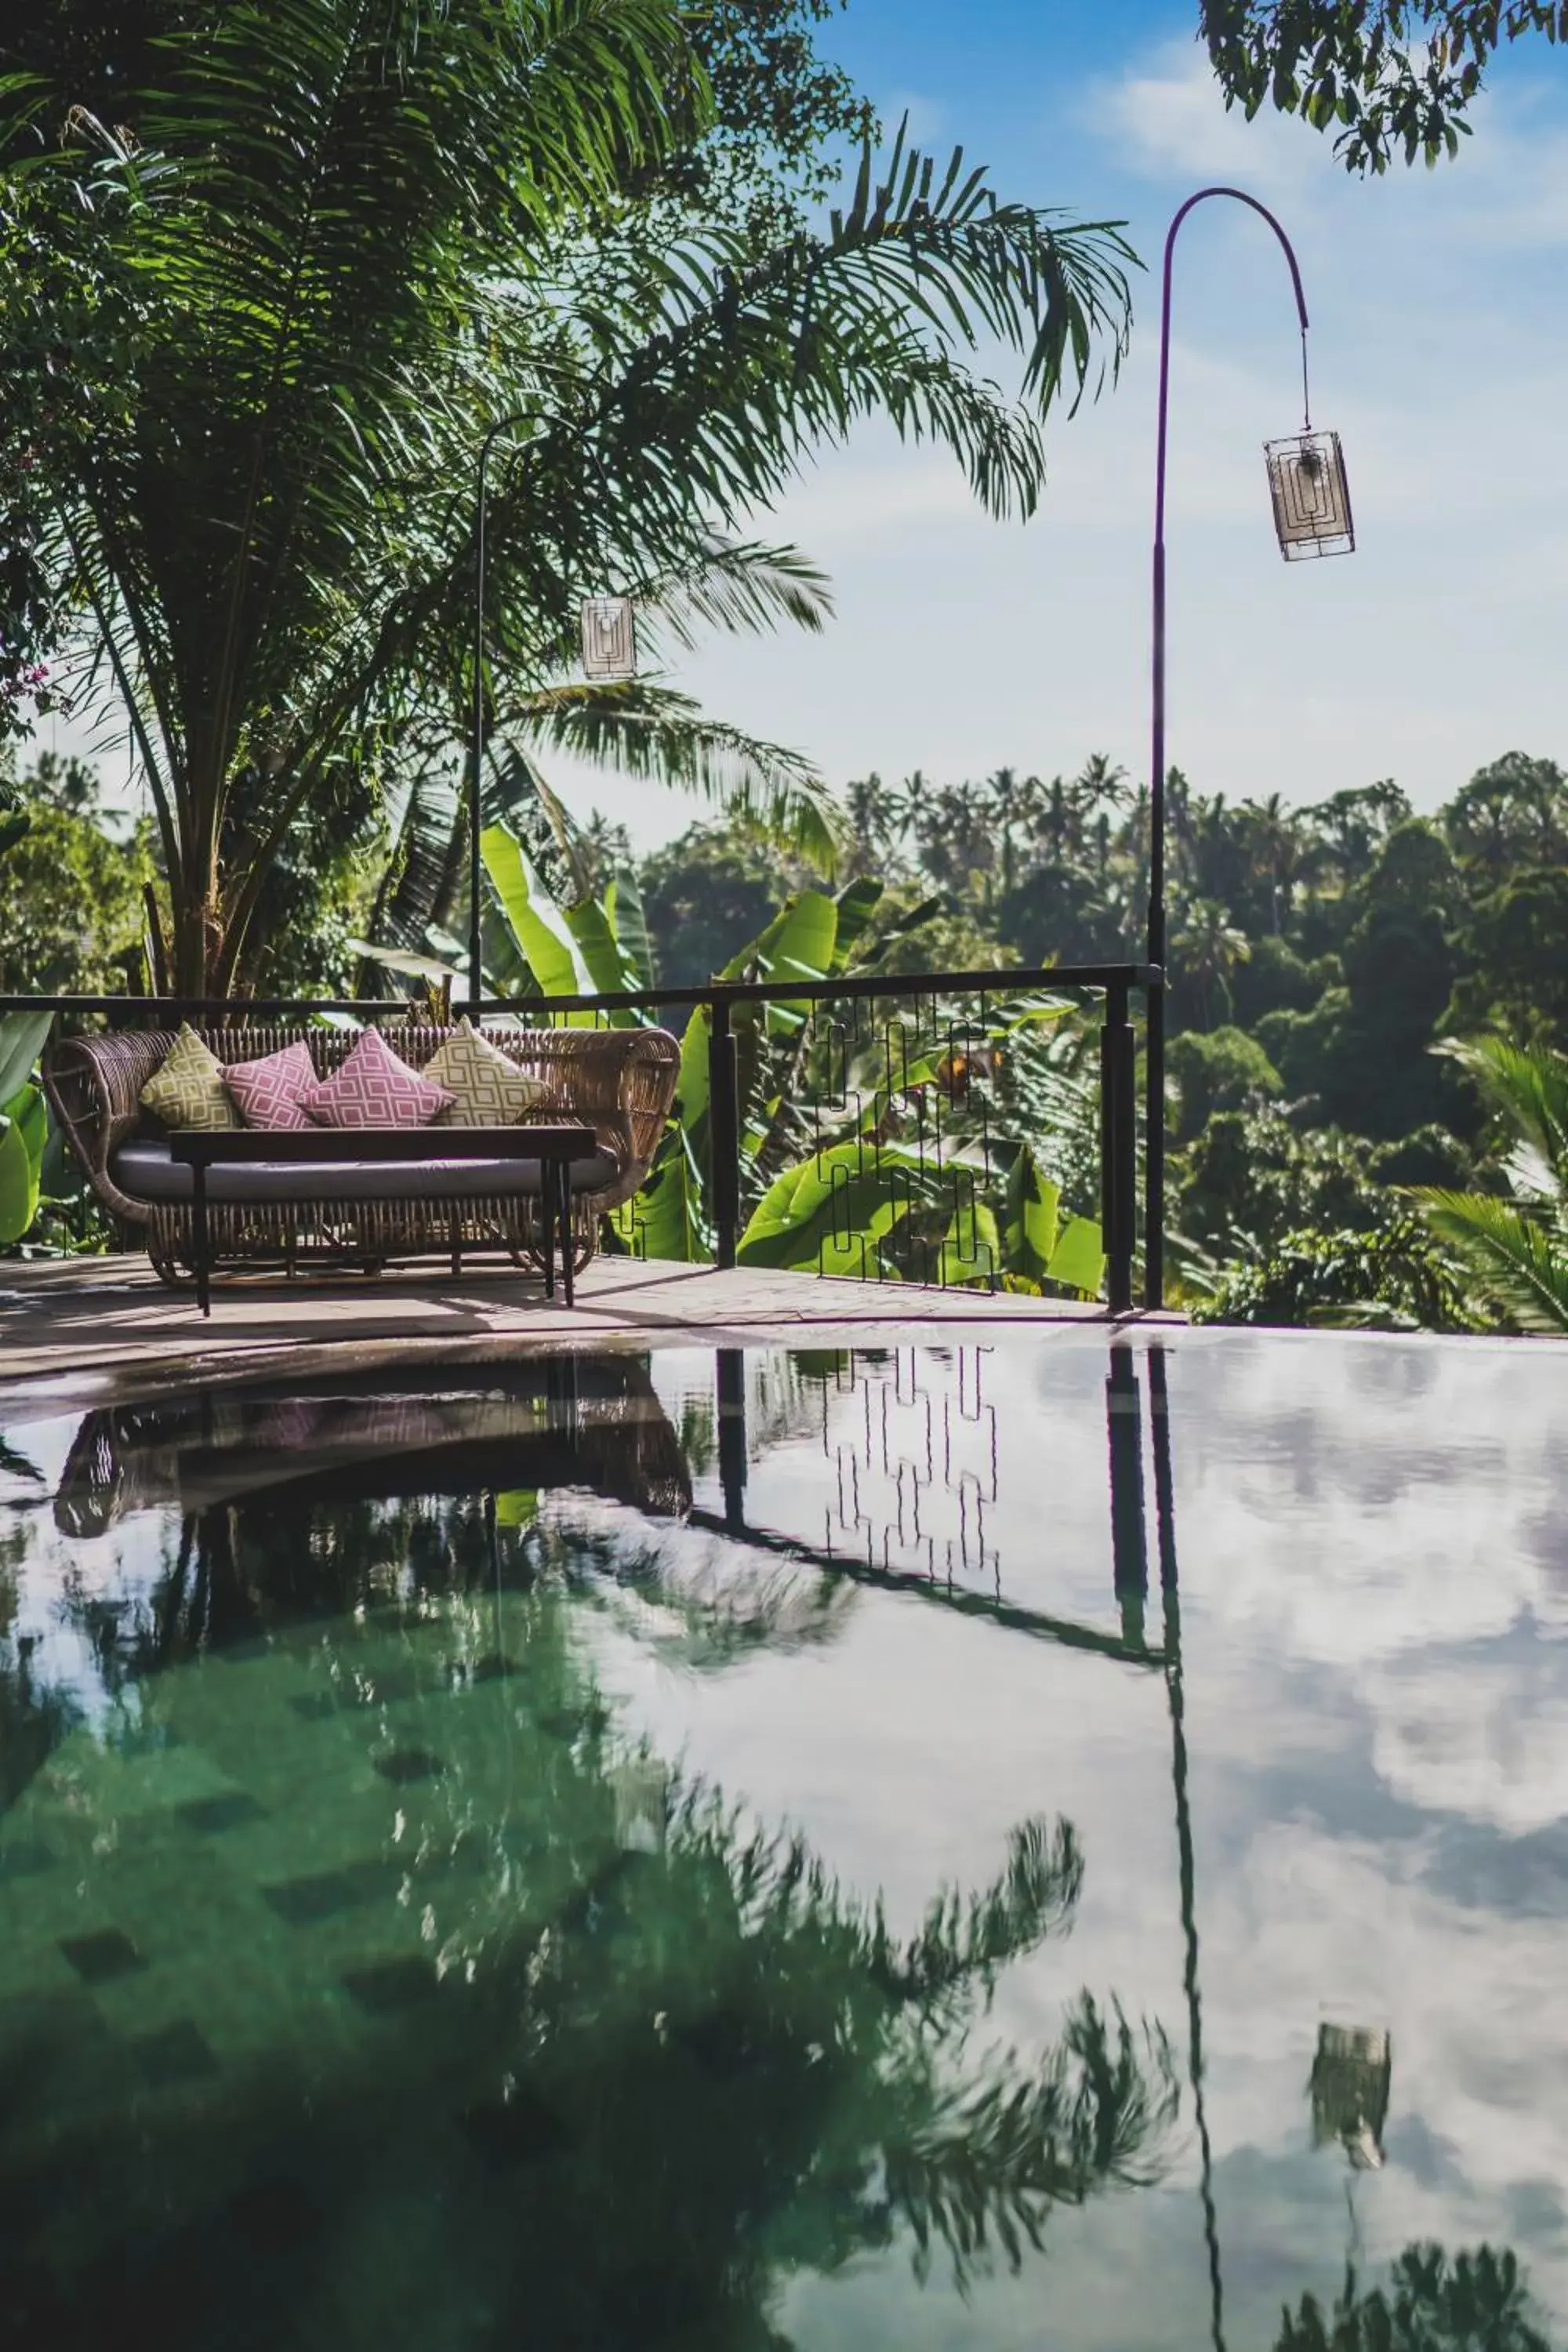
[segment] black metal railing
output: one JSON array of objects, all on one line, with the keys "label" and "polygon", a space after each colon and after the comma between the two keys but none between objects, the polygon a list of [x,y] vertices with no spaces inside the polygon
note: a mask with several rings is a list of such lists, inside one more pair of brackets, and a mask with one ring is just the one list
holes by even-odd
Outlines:
[{"label": "black metal railing", "polygon": [[[482,1001],[479,1013],[541,1025],[648,1022],[663,1013],[700,1013],[707,1025],[705,1137],[707,1241],[717,1266],[733,1267],[748,1217],[779,1170],[813,1158],[828,1177],[816,1270],[998,1288],[1004,1276],[994,1237],[997,1141],[1031,1127],[1016,1075],[1051,1005],[1100,1004],[1097,1058],[1078,1019],[1078,1064],[1060,1082],[1098,1092],[1098,1166],[1079,1170],[1080,1206],[1098,1201],[1107,1304],[1116,1313],[1131,1308],[1138,1238],[1139,1143],[1133,998],[1163,984],[1154,968],[1130,963],[721,982],[538,999]],[[69,1026],[161,1027],[183,1020],[382,1019],[407,1012],[406,1001],[340,998],[159,998],[44,995],[0,996],[0,1012],[50,1012]],[[647,1222],[633,1212],[621,1224],[628,1246],[647,1247]]]}]

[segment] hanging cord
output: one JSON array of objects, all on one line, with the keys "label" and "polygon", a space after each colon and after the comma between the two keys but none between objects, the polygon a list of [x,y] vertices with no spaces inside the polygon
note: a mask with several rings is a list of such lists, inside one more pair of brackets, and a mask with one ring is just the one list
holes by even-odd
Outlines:
[{"label": "hanging cord", "polygon": [[1303,428],[1304,434],[1310,434],[1311,429],[1307,341],[1307,330],[1304,323],[1300,330],[1304,420]]}]

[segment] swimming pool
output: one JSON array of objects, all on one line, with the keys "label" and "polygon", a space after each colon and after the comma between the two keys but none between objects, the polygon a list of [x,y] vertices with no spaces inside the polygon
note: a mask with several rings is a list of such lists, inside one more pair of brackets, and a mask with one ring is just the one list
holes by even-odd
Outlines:
[{"label": "swimming pool", "polygon": [[1300,2303],[1384,2292],[1405,2248],[1437,2245],[1450,2268],[1405,2284],[1458,2326],[1464,2296],[1505,2300],[1515,2258],[1532,2298],[1504,2346],[1568,2336],[1568,2020],[1559,1996],[1568,1894],[1568,1550],[1561,1450],[1568,1352],[1484,1343],[1170,1331],[1120,1345],[1069,1328],[954,1349],[655,1353],[404,1368],[77,1408],[0,1408],[0,2343],[59,2348],[127,2338],[173,2347],[764,2347],[1308,2346]]}]

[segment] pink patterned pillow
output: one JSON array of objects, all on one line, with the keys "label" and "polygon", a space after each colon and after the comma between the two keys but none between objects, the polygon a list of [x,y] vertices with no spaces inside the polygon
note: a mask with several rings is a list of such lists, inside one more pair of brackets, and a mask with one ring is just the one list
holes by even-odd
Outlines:
[{"label": "pink patterned pillow", "polygon": [[247,1128],[277,1131],[304,1129],[311,1124],[304,1107],[305,1097],[318,1085],[317,1075],[307,1045],[301,1040],[270,1055],[222,1069],[223,1082]]},{"label": "pink patterned pillow", "polygon": [[404,1128],[427,1124],[454,1100],[448,1090],[423,1077],[400,1059],[376,1029],[364,1030],[336,1074],[311,1087],[302,1100],[310,1120],[339,1129]]}]

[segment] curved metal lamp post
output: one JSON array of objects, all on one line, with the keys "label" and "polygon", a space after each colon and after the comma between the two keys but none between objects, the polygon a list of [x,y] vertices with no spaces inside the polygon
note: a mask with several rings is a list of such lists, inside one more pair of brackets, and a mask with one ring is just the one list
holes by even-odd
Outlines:
[{"label": "curved metal lamp post", "polygon": [[[483,991],[482,959],[481,778],[485,735],[485,644],[486,534],[489,463],[494,445],[500,436],[535,413],[531,405],[505,415],[488,430],[480,448],[476,496],[473,698],[468,778],[470,1014],[477,1024]],[[637,677],[634,612],[630,599],[601,596],[584,600],[581,619],[584,674],[596,682],[622,681]]]},{"label": "curved metal lamp post", "polygon": [[[1338,435],[1311,430],[1306,341],[1309,320],[1299,265],[1287,233],[1266,205],[1241,189],[1217,184],[1200,190],[1183,203],[1170,224],[1163,252],[1152,582],[1152,659],[1150,879],[1146,953],[1148,964],[1163,975],[1167,953],[1164,854],[1166,608],[1164,526],[1167,471],[1169,372],[1173,249],[1180,226],[1196,205],[1215,195],[1233,198],[1257,212],[1276,234],[1289,268],[1301,333],[1304,418],[1301,435],[1265,445],[1277,533],[1286,560],[1353,551],[1353,525]],[[1164,982],[1163,976],[1152,983],[1148,998],[1146,1147],[1145,1304],[1152,1309],[1163,1306],[1164,1150]]]}]

